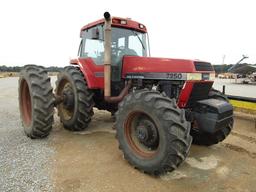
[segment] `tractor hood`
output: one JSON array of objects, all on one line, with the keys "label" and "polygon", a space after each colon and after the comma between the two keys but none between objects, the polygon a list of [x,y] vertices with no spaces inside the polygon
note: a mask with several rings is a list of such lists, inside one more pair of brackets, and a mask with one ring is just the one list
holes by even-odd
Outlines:
[{"label": "tractor hood", "polygon": [[[200,76],[203,74],[210,77],[210,74],[214,75],[214,70],[211,64],[207,62],[180,59],[160,58],[148,57],[128,56],[124,56],[123,61],[122,77],[125,78],[129,77],[132,78],[137,78],[144,78],[152,76],[152,78],[156,78],[156,74],[160,79],[162,77],[175,75],[179,74],[179,77],[184,76],[191,73],[195,73],[199,75]],[[180,78],[178,79],[184,79],[182,78],[184,77]],[[141,76],[142,74],[142,77],[138,77]]]}]

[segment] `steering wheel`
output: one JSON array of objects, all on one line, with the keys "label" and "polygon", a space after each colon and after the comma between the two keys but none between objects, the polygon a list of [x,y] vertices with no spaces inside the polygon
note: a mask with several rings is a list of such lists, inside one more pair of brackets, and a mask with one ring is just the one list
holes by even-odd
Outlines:
[{"label": "steering wheel", "polygon": [[138,56],[137,52],[135,50],[127,48],[126,50],[125,47],[121,46],[123,47],[118,47],[122,49],[119,49],[118,56],[130,55],[131,56]]}]

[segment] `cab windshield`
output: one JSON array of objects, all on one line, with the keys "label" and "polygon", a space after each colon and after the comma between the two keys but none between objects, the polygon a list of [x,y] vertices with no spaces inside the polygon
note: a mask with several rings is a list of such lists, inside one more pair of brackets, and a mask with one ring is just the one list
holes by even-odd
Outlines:
[{"label": "cab windshield", "polygon": [[[120,65],[124,55],[134,56],[144,56],[142,57],[148,56],[147,34],[129,29],[122,28],[112,27],[112,56],[111,54],[112,61],[112,65]],[[83,36],[80,48],[80,57],[88,57],[92,58],[97,65],[102,65],[104,57],[104,25],[100,25],[95,27],[88,29],[83,32]],[[99,38],[94,38],[94,32],[96,28],[99,35]]]},{"label": "cab windshield", "polygon": [[139,32],[129,29],[119,28],[113,27],[112,30],[112,54],[118,57],[126,55],[141,56],[147,56],[147,48],[146,33],[143,33]]}]

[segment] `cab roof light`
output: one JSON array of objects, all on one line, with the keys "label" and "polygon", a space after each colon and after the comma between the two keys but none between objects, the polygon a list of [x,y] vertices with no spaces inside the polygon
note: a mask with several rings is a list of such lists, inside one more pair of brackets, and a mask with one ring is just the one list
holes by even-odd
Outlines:
[{"label": "cab roof light", "polygon": [[139,23],[139,28],[143,29],[144,27],[144,25],[140,24]]},{"label": "cab roof light", "polygon": [[112,23],[117,24],[119,23],[119,19],[112,19]]},{"label": "cab roof light", "polygon": [[126,25],[127,23],[127,21],[125,20],[123,20],[115,18],[113,20],[112,18],[112,23],[117,24]]},{"label": "cab roof light", "polygon": [[127,21],[125,20],[121,20],[120,24],[126,25],[127,23]]}]

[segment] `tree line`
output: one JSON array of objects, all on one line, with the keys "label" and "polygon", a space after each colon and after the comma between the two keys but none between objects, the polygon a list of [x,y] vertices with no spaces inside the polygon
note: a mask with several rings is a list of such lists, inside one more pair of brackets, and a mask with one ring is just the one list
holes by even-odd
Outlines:
[{"label": "tree line", "polygon": [[[4,65],[0,66],[0,72],[20,72],[20,70],[24,67],[16,66],[7,66]],[[64,67],[49,66],[51,67],[46,67],[47,71],[50,72],[58,72],[62,70],[63,68]]]}]

